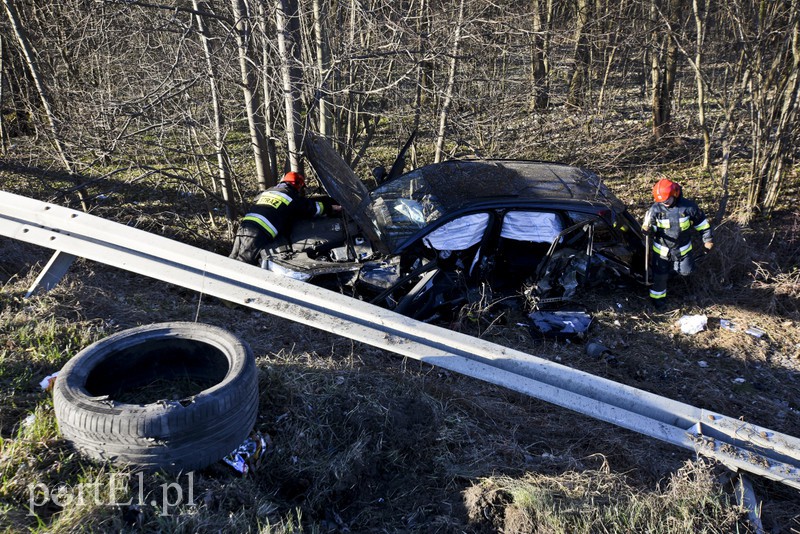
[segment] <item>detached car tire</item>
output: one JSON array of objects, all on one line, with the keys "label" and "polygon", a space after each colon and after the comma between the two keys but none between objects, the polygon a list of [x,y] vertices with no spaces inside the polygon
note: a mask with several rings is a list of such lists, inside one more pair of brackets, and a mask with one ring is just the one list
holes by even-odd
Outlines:
[{"label": "detached car tire", "polygon": [[[202,468],[221,459],[244,442],[254,425],[258,404],[257,374],[253,355],[249,346],[227,331],[211,325],[183,322],[171,322],[143,326],[116,333],[87,347],[70,360],[59,373],[54,386],[54,408],[60,431],[65,439],[90,458],[149,470],[186,471]],[[175,384],[183,384],[175,398],[147,398],[175,391]]]}]

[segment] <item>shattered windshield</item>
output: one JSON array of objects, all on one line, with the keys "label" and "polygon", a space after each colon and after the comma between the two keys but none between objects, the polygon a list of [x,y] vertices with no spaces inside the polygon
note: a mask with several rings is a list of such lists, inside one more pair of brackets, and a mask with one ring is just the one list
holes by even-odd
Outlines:
[{"label": "shattered windshield", "polygon": [[398,179],[389,181],[370,192],[371,201],[366,207],[369,216],[376,224],[383,239],[387,243],[390,250],[394,250],[407,239],[421,229],[435,221],[445,213],[443,206],[435,194],[433,194],[427,180],[423,177],[414,173],[410,173]]}]

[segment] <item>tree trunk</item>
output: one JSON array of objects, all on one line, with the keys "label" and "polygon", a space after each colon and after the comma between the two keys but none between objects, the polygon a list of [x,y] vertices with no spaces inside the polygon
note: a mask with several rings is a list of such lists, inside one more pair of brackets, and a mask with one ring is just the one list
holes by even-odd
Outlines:
[{"label": "tree trunk", "polygon": [[696,46],[694,66],[697,90],[698,120],[704,142],[703,165],[703,169],[707,171],[710,167],[711,141],[710,134],[706,119],[705,84],[702,71],[703,51],[706,28],[706,19],[710,9],[711,0],[706,0],[705,10],[702,14],[700,10],[699,0],[692,0],[693,9],[696,29]]},{"label": "tree trunk", "polygon": [[591,7],[589,0],[577,0],[576,26],[574,36],[575,42],[573,71],[570,80],[567,101],[569,104],[577,106],[582,105],[585,101],[585,96],[589,81],[590,49],[587,28],[590,15]]},{"label": "tree trunk", "polygon": [[[549,67],[547,58],[550,29],[550,22],[552,15],[552,0],[533,0],[533,16],[532,57],[532,64],[533,86],[530,108],[536,110],[546,109],[549,104]],[[547,10],[545,18],[542,17],[542,7],[543,1]]]},{"label": "tree trunk", "polygon": [[297,172],[303,172],[301,155],[302,133],[302,128],[299,92],[299,86],[301,79],[300,61],[299,22],[299,8],[297,0],[278,0],[276,12],[277,34],[286,117],[287,150],[290,170]]},{"label": "tree trunk", "polygon": [[273,126],[276,114],[275,109],[275,103],[272,93],[274,85],[272,76],[273,72],[271,59],[274,54],[274,49],[270,47],[269,15],[266,3],[258,2],[258,17],[261,33],[262,66],[261,64],[263,109],[268,166],[271,176],[277,177],[279,173],[278,167],[276,143]]},{"label": "tree trunk", "polygon": [[331,63],[331,55],[327,35],[325,23],[327,16],[327,5],[324,0],[313,0],[314,29],[316,58],[318,74],[320,80],[318,101],[319,127],[320,134],[328,139],[332,139],[333,133],[333,123],[329,90],[329,82]]},{"label": "tree trunk", "polygon": [[84,185],[78,183],[73,164],[62,144],[57,121],[51,105],[49,95],[40,74],[36,59],[36,55],[26,36],[13,0],[3,0],[7,15],[24,56],[25,60],[41,101],[51,133],[53,143],[59,158],[77,186],[76,191],[79,197],[83,211],[89,211],[89,199]]},{"label": "tree trunk", "polygon": [[776,129],[774,147],[770,155],[772,172],[766,177],[766,187],[761,202],[762,211],[767,215],[771,214],[777,204],[785,170],[784,161],[791,145],[798,114],[800,94],[800,19],[797,13],[799,3],[795,0],[792,7],[794,11],[794,20],[791,41],[791,51],[792,63],[788,70],[786,87],[780,100],[781,106],[779,118]]},{"label": "tree trunk", "polygon": [[446,87],[442,107],[440,112],[438,133],[437,136],[434,162],[437,163],[441,162],[443,158],[445,136],[448,114],[452,101],[458,62],[458,58],[462,29],[464,22],[464,10],[465,0],[461,0],[459,4],[459,10],[457,22],[454,35]]},{"label": "tree trunk", "polygon": [[[416,80],[413,121],[412,131],[416,132],[420,130],[422,108],[426,100],[426,90],[430,85],[430,72],[432,68],[429,61],[426,60],[427,48],[426,46],[427,42],[426,36],[430,30],[430,20],[429,16],[430,4],[429,0],[420,0],[420,3],[416,26],[418,51],[419,55],[417,59]],[[411,156],[412,168],[417,167],[417,157],[414,143],[412,144],[411,151]]]},{"label": "tree trunk", "polygon": [[[206,70],[209,81],[213,112],[215,147],[219,185],[225,203],[226,217],[230,224],[237,219],[230,171],[226,155],[224,135],[224,118],[219,96],[217,75],[213,62],[213,52],[208,30],[202,16],[198,14],[195,18],[198,26],[198,31],[206,61]],[[200,12],[206,10],[206,6],[201,4],[200,0],[192,0],[195,11]]]},{"label": "tree trunk", "polygon": [[259,111],[259,97],[255,87],[255,76],[251,52],[251,31],[247,11],[244,0],[232,0],[232,8],[235,19],[234,32],[238,50],[242,88],[245,102],[251,145],[253,152],[258,187],[263,190],[275,184],[275,178],[271,175],[268,163],[264,128],[264,121]]},{"label": "tree trunk", "polygon": [[[652,106],[653,134],[656,139],[662,139],[671,132],[671,108],[677,68],[677,46],[673,39],[672,30],[676,18],[681,10],[681,0],[668,0],[667,13],[662,13],[659,4],[659,0],[652,0],[651,4],[652,42],[653,47],[651,68],[652,78]],[[658,31],[659,26],[665,28],[663,32]]]}]

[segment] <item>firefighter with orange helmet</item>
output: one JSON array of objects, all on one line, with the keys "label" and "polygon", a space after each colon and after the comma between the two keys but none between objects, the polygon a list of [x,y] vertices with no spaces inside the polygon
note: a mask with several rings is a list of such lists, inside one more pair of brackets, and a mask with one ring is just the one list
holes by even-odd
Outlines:
[{"label": "firefighter with orange helmet", "polygon": [[259,194],[245,216],[241,220],[229,257],[255,265],[261,265],[261,254],[277,236],[287,233],[295,220],[335,214],[342,209],[328,197],[312,198],[305,198],[305,179],[302,174],[295,172],[288,172],[277,185]]},{"label": "firefighter with orange helmet", "polygon": [[675,272],[685,277],[692,273],[694,266],[694,258],[691,253],[692,249],[691,228],[701,233],[702,240],[705,248],[709,250],[713,247],[713,236],[711,226],[703,211],[694,201],[684,198],[679,184],[667,179],[661,179],[654,185],[652,193],[655,201],[646,214],[642,228],[646,235],[651,235],[654,279],[650,291],[651,302],[658,311],[666,308],[667,284],[670,273]]}]

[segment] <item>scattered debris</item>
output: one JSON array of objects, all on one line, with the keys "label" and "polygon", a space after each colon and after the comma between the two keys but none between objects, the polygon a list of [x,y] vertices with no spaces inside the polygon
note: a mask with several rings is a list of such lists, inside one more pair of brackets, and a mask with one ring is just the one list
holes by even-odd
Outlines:
[{"label": "scattered debris", "polygon": [[740,377],[738,378],[733,379],[733,382],[738,384],[742,384],[746,382],[746,379]]},{"label": "scattered debris", "polygon": [[532,327],[538,335],[547,336],[560,336],[564,337],[581,336],[587,332],[592,321],[592,317],[585,312],[579,311],[535,311],[528,315],[532,322]]},{"label": "scattered debris", "polygon": [[261,465],[268,444],[272,444],[269,436],[258,432],[253,432],[245,442],[221,460],[232,467],[242,475],[246,475],[252,471],[256,471]]},{"label": "scattered debris", "polygon": [[604,359],[607,364],[614,366],[619,363],[615,354],[607,347],[595,341],[587,343],[585,350],[587,355],[595,359]]},{"label": "scattered debris", "polygon": [[760,328],[752,326],[749,326],[745,331],[745,333],[760,339],[762,337],[766,334],[766,332]]},{"label": "scattered debris", "polygon": [[47,376],[40,382],[40,386],[43,391],[50,391],[54,387],[55,380],[58,375],[58,371],[54,373]]},{"label": "scattered debris", "polygon": [[682,333],[689,335],[695,334],[705,329],[708,319],[707,315],[684,315],[679,320],[679,325]]},{"label": "scattered debris", "polygon": [[702,360],[698,362],[699,367],[703,368],[707,368],[709,365],[706,361]]},{"label": "scattered debris", "polygon": [[727,319],[720,319],[720,328],[726,330],[732,331],[736,331],[737,327],[734,323]]}]

